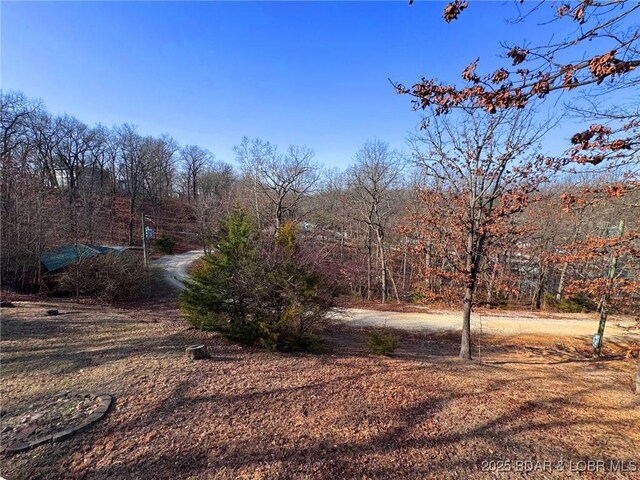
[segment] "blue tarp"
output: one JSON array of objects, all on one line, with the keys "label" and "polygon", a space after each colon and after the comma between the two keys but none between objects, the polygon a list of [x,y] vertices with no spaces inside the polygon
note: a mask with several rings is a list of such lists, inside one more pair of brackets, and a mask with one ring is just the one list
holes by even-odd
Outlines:
[{"label": "blue tarp", "polygon": [[44,252],[42,259],[42,263],[48,271],[55,271],[66,267],[74,263],[79,259],[82,260],[94,257],[102,254],[119,252],[119,250],[110,247],[102,246],[89,246],[81,244],[76,247],[75,245],[68,245],[55,248]]}]

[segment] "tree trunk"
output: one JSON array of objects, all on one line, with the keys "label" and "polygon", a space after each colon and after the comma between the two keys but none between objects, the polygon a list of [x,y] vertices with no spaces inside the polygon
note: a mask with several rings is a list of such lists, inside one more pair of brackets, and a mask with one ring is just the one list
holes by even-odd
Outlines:
[{"label": "tree trunk", "polygon": [[130,198],[129,219],[129,246],[133,246],[134,236],[134,205],[133,200],[134,199]]},{"label": "tree trunk", "polygon": [[540,269],[540,273],[532,301],[532,307],[537,310],[541,310],[543,295],[545,291],[545,285],[547,277],[548,271],[548,266],[541,261]]},{"label": "tree trunk", "polygon": [[466,270],[468,277],[464,295],[464,304],[462,333],[460,354],[460,358],[467,360],[472,360],[471,351],[471,315],[477,281],[478,268],[482,258],[484,242],[484,236],[476,234],[476,229],[472,227],[467,234]]},{"label": "tree trunk", "polygon": [[383,242],[383,238],[378,230],[377,235],[378,235],[379,249],[381,270],[381,287],[382,293],[381,297],[382,299],[382,303],[386,303],[387,287],[387,272],[386,259]]},{"label": "tree trunk", "polygon": [[431,240],[429,240],[426,251],[425,262],[425,268],[427,273],[426,284],[428,290],[433,292],[433,287],[430,269],[431,269],[432,260],[431,247]]},{"label": "tree trunk", "polygon": [[366,243],[367,253],[367,290],[366,297],[369,302],[372,297],[372,248],[371,229],[368,225],[368,234]]},{"label": "tree trunk", "polygon": [[392,270],[388,270],[388,277],[390,281],[394,294],[396,298],[396,302],[399,304],[400,303],[399,294]]},{"label": "tree trunk", "polygon": [[568,267],[568,262],[564,262],[563,266],[562,267],[558,285],[555,298],[556,302],[559,302],[562,298],[566,274]]},{"label": "tree trunk", "polygon": [[[602,296],[600,303],[600,318],[597,335],[597,339],[594,348],[594,357],[600,357],[601,352],[605,327],[608,314],[607,306],[617,271],[617,257],[612,254],[610,268],[605,292]],[[621,220],[618,227],[618,238],[623,237],[625,221]]]},{"label": "tree trunk", "polygon": [[254,175],[254,204],[256,215],[257,224],[258,230],[261,230],[262,226],[261,227],[261,222],[259,206],[258,193],[257,177],[258,176]]},{"label": "tree trunk", "polygon": [[463,318],[462,329],[462,333],[460,354],[460,358],[467,360],[472,360],[471,351],[471,318],[473,295],[473,287],[469,285],[465,288]]},{"label": "tree trunk", "polygon": [[475,291],[476,273],[475,259],[480,256],[474,254],[474,250],[475,242],[473,230],[470,230],[467,235],[466,271],[468,275],[467,284],[465,288],[462,332],[460,354],[460,358],[467,360],[471,360],[471,317],[474,289]]},{"label": "tree trunk", "polygon": [[494,263],[491,275],[489,281],[487,289],[487,297],[486,301],[489,308],[493,301],[493,289],[495,282],[497,274],[497,269],[499,257]]},{"label": "tree trunk", "polygon": [[406,291],[407,268],[407,246],[405,241],[404,246],[403,258],[402,277],[402,288],[403,292]]}]

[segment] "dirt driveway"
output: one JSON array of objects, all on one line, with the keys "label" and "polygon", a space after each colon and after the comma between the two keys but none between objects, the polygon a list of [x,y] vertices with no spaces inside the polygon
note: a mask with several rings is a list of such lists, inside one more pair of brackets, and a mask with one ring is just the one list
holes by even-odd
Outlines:
[{"label": "dirt driveway", "polygon": [[[509,336],[518,335],[537,335],[555,337],[591,337],[597,330],[599,317],[595,314],[557,314],[525,312],[487,312],[482,311],[472,315],[472,331],[495,335]],[[354,327],[383,326],[412,331],[420,330],[440,332],[460,330],[462,313],[455,311],[429,311],[408,313],[348,308],[335,317]],[[185,279],[189,265],[202,256],[202,250],[195,250],[181,254],[164,256],[153,261],[154,265],[164,269],[167,282],[179,289],[184,288],[180,280]],[[633,317],[610,316],[605,332],[606,338],[610,340],[640,341],[640,325]]]},{"label": "dirt driveway", "polygon": [[[498,335],[543,335],[563,337],[591,336],[597,331],[598,319],[597,314],[537,314],[530,312],[505,312],[478,313],[472,315],[472,330],[478,332],[481,326],[483,333]],[[360,309],[348,309],[339,317],[350,326],[384,326],[406,330],[453,331],[460,330],[462,313],[454,311],[438,311],[419,313],[376,311]],[[605,332],[608,338],[617,337],[640,341],[640,329],[638,323],[631,317],[610,316]]]},{"label": "dirt driveway", "polygon": [[186,277],[188,267],[196,260],[203,256],[202,250],[194,250],[182,254],[168,255],[153,260],[152,264],[165,270],[165,277],[168,283],[179,289],[183,288],[181,281]]}]

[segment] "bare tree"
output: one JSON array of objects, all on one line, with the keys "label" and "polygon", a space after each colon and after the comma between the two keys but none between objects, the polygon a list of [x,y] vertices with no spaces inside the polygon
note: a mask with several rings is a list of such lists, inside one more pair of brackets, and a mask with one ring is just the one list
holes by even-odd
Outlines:
[{"label": "bare tree", "polygon": [[118,140],[120,145],[120,155],[118,166],[119,181],[122,188],[127,194],[129,199],[128,232],[128,239],[129,245],[134,245],[134,217],[138,210],[143,190],[146,165],[149,157],[150,149],[150,139],[141,137],[136,131],[135,127],[125,124],[117,129]]},{"label": "bare tree", "polygon": [[198,226],[198,234],[200,238],[204,252],[209,253],[211,243],[213,242],[213,233],[218,223],[222,218],[224,214],[231,211],[233,186],[236,181],[232,166],[223,162],[216,162],[208,167],[200,176],[200,194],[193,204],[194,211]]},{"label": "bare tree", "polygon": [[302,198],[309,194],[319,179],[319,167],[313,162],[314,152],[306,146],[290,146],[285,154],[278,153],[277,148],[269,143],[258,139],[250,140],[244,136],[240,145],[233,148],[246,176],[251,179],[253,184],[257,217],[260,223],[259,203],[261,195],[265,198],[269,206],[273,228],[278,232],[285,217],[294,218]]},{"label": "bare tree", "polygon": [[213,155],[207,150],[197,146],[191,145],[186,145],[180,152],[180,156],[184,171],[187,200],[196,199],[199,194],[199,182],[202,174],[213,161]]},{"label": "bare tree", "polygon": [[401,184],[403,165],[400,155],[391,149],[387,143],[377,140],[373,140],[365,143],[355,156],[355,164],[350,171],[351,186],[356,196],[358,205],[356,218],[366,226],[367,232],[366,244],[367,252],[367,298],[371,300],[372,292],[372,247],[374,234],[380,260],[381,298],[384,303],[387,297],[389,279],[391,281],[396,299],[400,301],[393,277],[390,273],[385,244],[386,227],[390,216],[395,212],[394,203],[397,191]]},{"label": "bare tree", "polygon": [[31,142],[32,138],[30,130],[32,127],[35,117],[44,110],[40,102],[33,101],[29,99],[21,92],[10,92],[4,93],[0,92],[0,126],[2,134],[2,142],[0,154],[1,158],[6,158],[14,152],[14,150]]}]

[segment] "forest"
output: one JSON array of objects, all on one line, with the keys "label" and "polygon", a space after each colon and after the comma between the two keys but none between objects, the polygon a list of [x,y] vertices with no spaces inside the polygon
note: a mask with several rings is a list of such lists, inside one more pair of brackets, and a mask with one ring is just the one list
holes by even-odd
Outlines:
[{"label": "forest", "polygon": [[[623,165],[593,173],[589,168],[570,173],[569,162],[539,155],[540,141],[551,126],[540,127],[528,110],[491,115],[469,109],[444,117],[436,117],[429,127],[414,133],[401,151],[378,139],[367,140],[343,169],[326,169],[315,161],[312,147],[293,145],[283,148],[261,139],[241,138],[235,148],[234,164],[218,161],[213,153],[194,145],[181,146],[171,136],[145,137],[133,125],[90,126],[69,115],[52,116],[42,102],[18,92],[2,92],[2,282],[27,292],[47,289],[39,267],[43,251],[64,244],[113,245],[141,245],[141,220],[143,213],[156,238],[167,237],[176,242],[176,251],[210,247],[212,234],[224,215],[240,204],[261,231],[276,231],[289,221],[299,226],[305,242],[313,242],[317,263],[340,285],[344,295],[367,301],[457,304],[468,294],[467,274],[473,266],[475,302],[485,306],[595,310],[607,289],[613,309],[630,313],[640,305],[638,243],[640,193]],[[617,260],[614,276],[609,279],[612,258]]]}]

